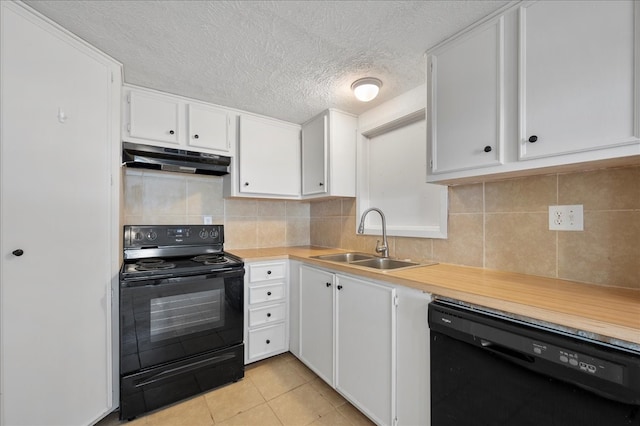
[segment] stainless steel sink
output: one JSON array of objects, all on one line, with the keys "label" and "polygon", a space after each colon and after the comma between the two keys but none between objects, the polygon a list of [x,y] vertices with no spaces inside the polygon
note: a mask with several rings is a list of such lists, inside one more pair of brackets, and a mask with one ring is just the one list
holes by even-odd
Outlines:
[{"label": "stainless steel sink", "polygon": [[387,258],[376,258],[378,257],[365,260],[353,262],[352,261],[352,265],[357,266],[361,266],[383,270],[389,270],[409,267],[418,266],[422,264],[414,262],[399,260]]},{"label": "stainless steel sink", "polygon": [[312,256],[312,258],[321,260],[346,263],[354,266],[358,266],[376,269],[382,271],[395,270],[403,268],[407,268],[432,265],[436,263],[420,263],[403,260],[399,260],[395,259],[378,257],[370,254],[355,252],[343,253],[322,255]]},{"label": "stainless steel sink", "polygon": [[350,252],[348,253],[343,253],[323,255],[313,256],[311,257],[317,259],[338,262],[343,262],[350,263],[352,262],[366,260],[375,258],[375,256],[367,254],[354,252]]}]

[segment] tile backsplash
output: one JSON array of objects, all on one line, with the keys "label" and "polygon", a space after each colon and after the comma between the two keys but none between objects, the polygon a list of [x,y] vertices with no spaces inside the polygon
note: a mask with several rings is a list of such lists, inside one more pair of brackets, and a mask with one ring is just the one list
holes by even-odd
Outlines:
[{"label": "tile backsplash", "polygon": [[[449,236],[446,240],[397,237],[389,237],[391,256],[416,260],[432,259],[440,262],[518,272],[611,286],[616,286],[640,289],[640,166],[597,170],[577,173],[545,175],[449,187]],[[372,252],[379,236],[356,236],[355,199],[341,199],[311,204],[310,244]],[[548,230],[548,205],[582,204],[584,208],[584,231],[574,232]]]},{"label": "tile backsplash", "polygon": [[217,177],[125,169],[123,182],[124,188],[124,224],[204,224],[204,216],[211,216],[213,224],[225,224],[225,249],[309,245],[309,216],[310,206],[308,202],[274,200],[236,199],[224,199],[222,177]]},{"label": "tile backsplash", "polygon": [[[640,166],[573,173],[545,175],[449,187],[449,238],[445,240],[398,237],[389,237],[390,256],[418,260],[432,259],[441,262],[532,274],[610,286],[616,286],[640,289]],[[124,224],[202,224],[205,216],[211,216],[214,223],[225,224],[226,249],[310,245],[373,252],[379,235],[356,235],[356,207],[354,198],[335,199],[315,202],[245,199],[224,199],[222,195],[222,178],[126,169],[124,173]],[[548,205],[582,204],[584,208],[584,232],[548,231]]]}]

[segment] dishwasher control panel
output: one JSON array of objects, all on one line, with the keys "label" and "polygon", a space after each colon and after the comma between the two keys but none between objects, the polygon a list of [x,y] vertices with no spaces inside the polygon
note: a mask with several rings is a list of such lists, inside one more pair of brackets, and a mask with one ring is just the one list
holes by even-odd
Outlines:
[{"label": "dishwasher control panel", "polygon": [[566,367],[581,371],[587,374],[593,375],[605,380],[620,384],[623,384],[624,376],[624,369],[621,365],[608,361],[600,359],[568,349],[541,342],[531,341],[531,351],[533,355],[558,364],[565,365]]}]

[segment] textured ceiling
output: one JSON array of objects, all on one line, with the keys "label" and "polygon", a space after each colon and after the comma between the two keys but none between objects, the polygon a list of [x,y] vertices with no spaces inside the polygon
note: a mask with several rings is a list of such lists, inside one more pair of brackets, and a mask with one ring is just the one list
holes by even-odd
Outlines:
[{"label": "textured ceiling", "polygon": [[[358,114],[424,83],[424,53],[427,49],[504,5],[505,1],[141,1],[26,1],[28,5],[123,63],[126,82],[282,119],[300,124],[326,108],[334,108]],[[353,98],[349,87],[354,80],[367,76],[377,77],[384,82],[379,97],[371,103],[360,103]]]}]

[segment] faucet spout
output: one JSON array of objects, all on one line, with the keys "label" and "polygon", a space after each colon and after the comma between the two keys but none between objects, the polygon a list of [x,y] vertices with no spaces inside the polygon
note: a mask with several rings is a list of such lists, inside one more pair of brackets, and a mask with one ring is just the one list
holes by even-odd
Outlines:
[{"label": "faucet spout", "polygon": [[378,208],[373,207],[364,211],[362,215],[357,232],[359,234],[364,234],[364,229],[365,217],[369,212],[373,211],[377,212],[381,216],[382,224],[382,239],[383,237],[382,245],[380,245],[380,241],[378,239],[376,246],[376,252],[381,253],[383,258],[389,258],[389,249],[387,240],[386,229],[386,219],[384,213]]}]

